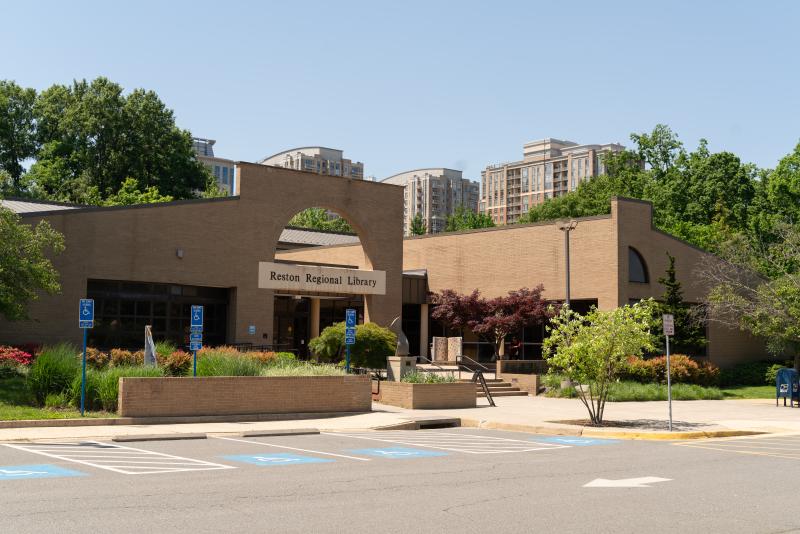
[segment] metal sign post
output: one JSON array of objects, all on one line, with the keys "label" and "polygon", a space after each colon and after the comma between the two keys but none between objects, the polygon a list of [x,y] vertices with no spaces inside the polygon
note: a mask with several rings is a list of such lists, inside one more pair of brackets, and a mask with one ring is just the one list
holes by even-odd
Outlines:
[{"label": "metal sign post", "polygon": [[350,346],[355,344],[357,315],[355,309],[346,309],[346,318],[345,341],[346,354],[345,367],[347,373],[350,373]]},{"label": "metal sign post", "polygon": [[193,377],[197,377],[197,351],[202,349],[203,315],[203,306],[199,305],[191,305],[190,324],[190,350],[193,355]]},{"label": "metal sign post", "polygon": [[670,336],[674,336],[674,317],[670,314],[663,314],[662,318],[663,326],[663,330],[666,342],[666,368],[668,392],[669,420],[669,431],[672,431],[672,410],[671,387],[670,347],[669,342]]},{"label": "metal sign post", "polygon": [[88,329],[93,328],[94,316],[94,303],[93,299],[80,299],[79,306],[79,326],[83,331],[82,377],[81,388],[80,413],[84,417],[85,409],[86,372],[87,360],[87,335]]}]

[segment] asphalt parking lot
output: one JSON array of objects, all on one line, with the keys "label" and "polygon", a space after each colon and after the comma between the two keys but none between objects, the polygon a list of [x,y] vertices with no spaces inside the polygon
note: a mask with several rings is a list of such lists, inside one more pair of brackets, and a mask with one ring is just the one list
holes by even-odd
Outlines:
[{"label": "asphalt parking lot", "polygon": [[3,532],[73,532],[91,530],[107,532],[431,532],[520,532],[543,531],[640,532],[773,532],[800,529],[800,519],[794,519],[792,490],[800,472],[800,436],[773,436],[681,442],[626,441],[537,435],[461,428],[432,430],[332,433],[313,435],[248,437],[218,436],[200,440],[117,443],[99,440],[0,444],[0,486]]}]

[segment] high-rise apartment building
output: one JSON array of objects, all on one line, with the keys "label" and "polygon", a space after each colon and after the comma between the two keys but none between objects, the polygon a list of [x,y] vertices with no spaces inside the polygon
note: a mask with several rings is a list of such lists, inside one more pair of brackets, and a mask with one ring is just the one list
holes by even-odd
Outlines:
[{"label": "high-rise apartment building", "polygon": [[286,150],[265,158],[257,163],[328,175],[341,176],[357,179],[364,179],[364,165],[360,162],[354,162],[344,158],[342,150],[328,148],[316,146],[317,147],[302,147]]},{"label": "high-rise apartment building", "polygon": [[493,218],[495,224],[509,224],[515,222],[534,205],[542,203],[547,199],[560,196],[576,189],[579,184],[605,172],[603,160],[604,155],[621,151],[625,148],[617,143],[598,145],[583,145],[570,141],[548,138],[525,144],[523,148],[523,160],[511,163],[506,163],[488,166],[481,174],[481,189],[480,210]]},{"label": "high-rise apartment building", "polygon": [[197,156],[198,160],[206,165],[216,180],[218,187],[229,195],[235,195],[235,186],[234,180],[235,172],[234,160],[214,156],[213,146],[217,142],[211,139],[197,138],[193,138],[193,148]]},{"label": "high-rise apartment building", "polygon": [[409,171],[386,178],[381,182],[404,186],[405,190],[404,205],[404,234],[410,236],[412,221],[418,213],[423,220],[429,233],[436,233],[444,231],[447,217],[460,205],[477,212],[479,195],[479,183],[462,178],[462,171],[443,168],[428,168]]}]

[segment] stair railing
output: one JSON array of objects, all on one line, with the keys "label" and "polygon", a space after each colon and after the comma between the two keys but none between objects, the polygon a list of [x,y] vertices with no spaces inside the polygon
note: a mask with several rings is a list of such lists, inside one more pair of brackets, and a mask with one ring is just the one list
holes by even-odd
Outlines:
[{"label": "stair railing", "polygon": [[[492,372],[489,368],[467,356],[461,355],[457,355],[456,360],[459,371],[459,378],[461,378],[461,370],[463,368],[474,373],[472,379],[472,381],[481,387],[491,407],[496,406],[483,374],[485,372]],[[464,361],[467,361],[471,366],[464,365]]]}]

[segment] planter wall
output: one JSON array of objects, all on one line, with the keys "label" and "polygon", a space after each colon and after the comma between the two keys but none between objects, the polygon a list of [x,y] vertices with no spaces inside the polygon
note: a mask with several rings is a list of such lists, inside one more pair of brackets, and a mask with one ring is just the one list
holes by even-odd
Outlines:
[{"label": "planter wall", "polygon": [[123,417],[157,417],[297,413],[345,412],[367,412],[371,410],[371,392],[368,376],[345,376],[293,377],[208,377],[120,378],[118,414]]},{"label": "planter wall", "polygon": [[471,408],[476,406],[476,385],[471,382],[463,382],[435,384],[419,384],[382,381],[377,385],[373,387],[373,399],[382,403],[410,409],[434,409]]}]

